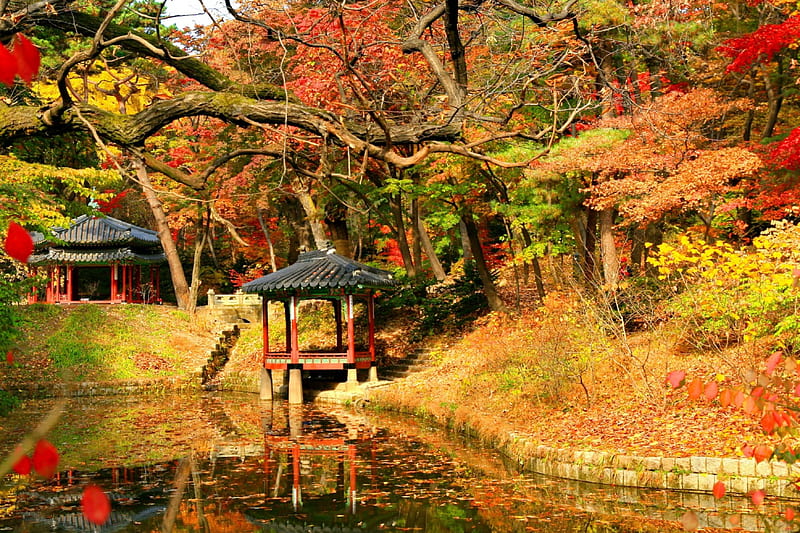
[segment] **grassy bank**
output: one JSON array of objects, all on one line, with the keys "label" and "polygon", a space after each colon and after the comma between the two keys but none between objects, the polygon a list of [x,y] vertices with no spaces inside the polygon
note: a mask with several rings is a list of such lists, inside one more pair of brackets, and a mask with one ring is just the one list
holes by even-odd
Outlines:
[{"label": "grassy bank", "polygon": [[77,381],[105,381],[170,377],[185,377],[195,374],[205,362],[215,339],[208,333],[195,327],[187,314],[172,307],[164,306],[86,304],[73,306],[37,304],[15,308],[19,316],[20,333],[9,353],[8,360],[0,372],[0,387],[8,391],[23,382],[54,383]]},{"label": "grassy bank", "polygon": [[717,401],[688,401],[685,389],[674,391],[663,383],[668,370],[681,367],[694,375],[715,377],[722,386],[735,380],[739,370],[759,364],[763,352],[757,344],[742,344],[717,351],[686,351],[681,330],[676,323],[664,322],[636,333],[625,333],[623,327],[614,331],[599,307],[593,307],[577,299],[555,294],[542,306],[513,316],[493,314],[479,320],[462,337],[440,336],[429,368],[374,392],[372,404],[379,409],[392,409],[424,417],[455,428],[469,428],[494,443],[501,443],[516,435],[546,446],[648,456],[741,456],[742,443],[768,441],[756,420],[739,410],[721,407]]}]

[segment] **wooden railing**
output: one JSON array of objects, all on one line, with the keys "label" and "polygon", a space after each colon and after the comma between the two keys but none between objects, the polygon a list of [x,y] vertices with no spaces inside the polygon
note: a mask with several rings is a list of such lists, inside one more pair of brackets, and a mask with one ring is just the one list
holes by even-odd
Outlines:
[{"label": "wooden railing", "polygon": [[238,291],[233,294],[216,294],[213,289],[208,289],[208,307],[212,308],[225,307],[260,306],[262,301],[261,296],[257,294],[245,293]]}]

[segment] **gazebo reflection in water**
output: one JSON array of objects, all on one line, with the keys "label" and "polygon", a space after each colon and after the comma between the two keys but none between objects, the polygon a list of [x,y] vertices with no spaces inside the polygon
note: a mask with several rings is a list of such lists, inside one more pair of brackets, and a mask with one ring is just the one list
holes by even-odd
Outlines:
[{"label": "gazebo reflection in water", "polygon": [[[276,517],[290,518],[302,512],[307,520],[324,509],[324,522],[330,524],[332,517],[339,516],[339,522],[349,523],[348,517],[355,519],[358,509],[358,476],[373,475],[376,461],[373,438],[375,429],[357,414],[337,410],[336,414],[316,412],[312,418],[304,420],[304,406],[273,402],[272,408],[263,413],[262,423],[264,433],[263,444],[236,442],[218,442],[211,451],[212,466],[217,460],[233,457],[263,456],[264,490],[264,504],[245,512],[250,520],[276,526]],[[347,531],[342,524],[335,531]],[[364,460],[365,455],[372,459],[368,462]],[[366,466],[370,472],[363,472]]]}]

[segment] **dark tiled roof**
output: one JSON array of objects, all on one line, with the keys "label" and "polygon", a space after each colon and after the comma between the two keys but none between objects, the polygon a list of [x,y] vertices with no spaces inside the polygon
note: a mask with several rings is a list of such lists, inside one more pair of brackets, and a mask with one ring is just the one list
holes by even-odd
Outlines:
[{"label": "dark tiled roof", "polygon": [[333,249],[308,252],[301,254],[297,262],[280,270],[244,284],[241,289],[245,292],[274,292],[290,290],[306,290],[348,288],[374,288],[394,286],[396,282],[390,273],[336,254]]},{"label": "dark tiled roof", "polygon": [[[160,242],[155,231],[136,226],[111,217],[101,217],[82,215],[74,220],[68,228],[52,228],[53,238],[66,247],[77,246],[87,247],[100,246],[104,247],[126,245],[133,246],[156,247],[160,246]],[[35,244],[43,244],[49,239],[40,233],[33,233]]]},{"label": "dark tiled roof", "polygon": [[49,248],[41,253],[34,253],[29,260],[29,264],[48,264],[52,263],[63,264],[107,264],[111,263],[132,264],[153,264],[165,261],[164,253],[146,254],[134,252],[129,248],[103,249],[75,249],[67,250],[59,248]]}]

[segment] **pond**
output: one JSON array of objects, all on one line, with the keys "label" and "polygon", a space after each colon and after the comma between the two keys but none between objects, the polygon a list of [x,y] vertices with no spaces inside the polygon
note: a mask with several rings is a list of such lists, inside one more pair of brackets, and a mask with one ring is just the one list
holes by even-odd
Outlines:
[{"label": "pond", "polygon": [[[79,398],[65,403],[60,421],[47,437],[61,452],[59,472],[52,481],[8,475],[0,488],[0,531],[42,532],[46,531],[317,532],[413,531],[424,532],[647,532],[682,531],[680,520],[689,511],[702,527],[782,531],[790,530],[776,516],[780,510],[775,503],[760,516],[752,511],[747,500],[727,497],[719,502],[705,496],[598,486],[520,473],[495,452],[461,437],[407,418],[349,410],[343,407],[289,406],[282,402],[261,402],[252,395],[199,394],[137,399],[126,397]],[[0,449],[5,455],[51,408],[53,401],[31,401],[1,422],[3,431]],[[110,494],[113,504],[110,520],[99,529],[85,522],[79,505],[83,487],[91,481]]]}]

